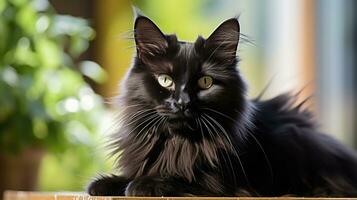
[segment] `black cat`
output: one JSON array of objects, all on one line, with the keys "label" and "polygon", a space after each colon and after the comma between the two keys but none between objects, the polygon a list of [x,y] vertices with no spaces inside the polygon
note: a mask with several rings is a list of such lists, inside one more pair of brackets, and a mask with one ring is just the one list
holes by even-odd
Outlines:
[{"label": "black cat", "polygon": [[134,30],[137,53],[133,65],[128,73],[121,89],[120,101],[123,111],[119,129],[112,139],[111,146],[118,157],[117,167],[121,172],[121,176],[113,175],[103,176],[92,182],[88,188],[88,194],[93,195],[164,196],[280,196],[284,195],[303,196],[357,196],[357,157],[356,153],[326,135],[319,133],[310,113],[297,104],[295,96],[286,94],[264,101],[259,99],[249,100],[246,96],[246,85],[237,68],[236,50],[240,35],[240,28],[238,20],[234,18],[225,21],[206,39],[200,37],[193,43],[178,41],[175,35],[164,35],[151,20],[143,16],[137,16]]}]

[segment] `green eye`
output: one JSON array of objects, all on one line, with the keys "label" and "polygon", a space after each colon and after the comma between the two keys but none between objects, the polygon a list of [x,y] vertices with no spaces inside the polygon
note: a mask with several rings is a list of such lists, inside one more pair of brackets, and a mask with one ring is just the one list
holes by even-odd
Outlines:
[{"label": "green eye", "polygon": [[211,87],[213,83],[213,80],[211,76],[205,76],[201,77],[198,81],[198,84],[201,89],[207,89]]},{"label": "green eye", "polygon": [[171,77],[165,74],[162,74],[158,76],[158,81],[161,86],[167,88],[167,87],[171,87],[173,85],[173,81]]}]

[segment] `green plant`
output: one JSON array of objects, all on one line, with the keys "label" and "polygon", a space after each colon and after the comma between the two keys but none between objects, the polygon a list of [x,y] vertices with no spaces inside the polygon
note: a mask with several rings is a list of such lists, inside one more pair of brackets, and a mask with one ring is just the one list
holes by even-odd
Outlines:
[{"label": "green plant", "polygon": [[83,19],[70,16],[57,15],[46,0],[0,0],[0,152],[14,153],[29,147],[39,147],[54,152],[61,152],[70,147],[84,144],[93,146],[93,134],[98,130],[98,124],[103,113],[102,99],[98,96],[84,80],[84,75],[97,82],[105,80],[105,74],[98,64],[91,61],[78,62],[78,56],[87,49],[89,42],[94,36],[94,32]]}]

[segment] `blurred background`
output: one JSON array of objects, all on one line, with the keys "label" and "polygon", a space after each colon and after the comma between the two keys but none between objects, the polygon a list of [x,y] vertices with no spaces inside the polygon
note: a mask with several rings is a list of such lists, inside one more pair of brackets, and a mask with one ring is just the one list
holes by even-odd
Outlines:
[{"label": "blurred background", "polygon": [[170,1],[160,0],[131,1],[127,0],[49,0],[0,0],[0,192],[5,189],[37,190],[46,191],[82,191],[89,180],[100,172],[109,172],[112,168],[112,160],[107,158],[105,148],[105,136],[111,132],[112,117],[115,113],[114,107],[107,103],[118,94],[118,83],[130,65],[132,56],[134,52],[133,41],[128,39],[133,26],[133,15],[131,5],[135,5],[154,21],[164,33],[176,33],[180,40],[194,41],[198,35],[207,36],[225,19],[240,15],[241,31],[249,40],[240,41],[238,53],[241,59],[239,67],[249,84],[249,96],[256,97],[270,81],[270,85],[263,98],[268,98],[283,92],[297,92],[301,90],[300,99],[313,95],[307,106],[317,115],[322,130],[353,148],[357,148],[357,108],[355,104],[357,97],[357,14],[355,10],[357,2],[352,0],[233,0],[174,0]]}]

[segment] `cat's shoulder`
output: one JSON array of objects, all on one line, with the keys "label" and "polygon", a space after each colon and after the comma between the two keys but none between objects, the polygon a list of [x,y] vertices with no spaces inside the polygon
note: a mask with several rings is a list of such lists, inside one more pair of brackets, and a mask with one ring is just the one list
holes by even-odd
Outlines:
[{"label": "cat's shoulder", "polygon": [[323,146],[328,143],[333,143],[334,139],[324,134],[319,133],[317,124],[314,117],[313,113],[303,106],[303,103],[299,102],[296,96],[286,93],[287,94],[282,94],[267,100],[255,99],[252,101],[255,106],[255,132],[261,139],[263,143],[278,151],[286,149],[293,154],[301,153],[315,146]]},{"label": "cat's shoulder", "polygon": [[351,149],[346,147],[341,143],[331,136],[320,132],[318,129],[317,123],[312,112],[303,107],[303,103],[298,102],[297,97],[289,94],[282,94],[271,99],[265,100],[256,99],[252,101],[256,104],[256,123],[256,133],[260,135],[263,143],[278,151],[284,151],[292,153],[290,154],[309,156],[307,157],[316,158],[323,156],[328,160],[332,158],[336,159],[339,157],[352,157],[357,165],[357,153]]},{"label": "cat's shoulder", "polygon": [[279,132],[284,132],[284,129],[299,129],[301,128],[315,130],[317,126],[313,113],[304,106],[307,101],[305,100],[299,101],[297,96],[287,93],[285,93],[269,99],[265,100],[258,98],[252,100],[253,105],[254,103],[255,123],[268,129]]}]

